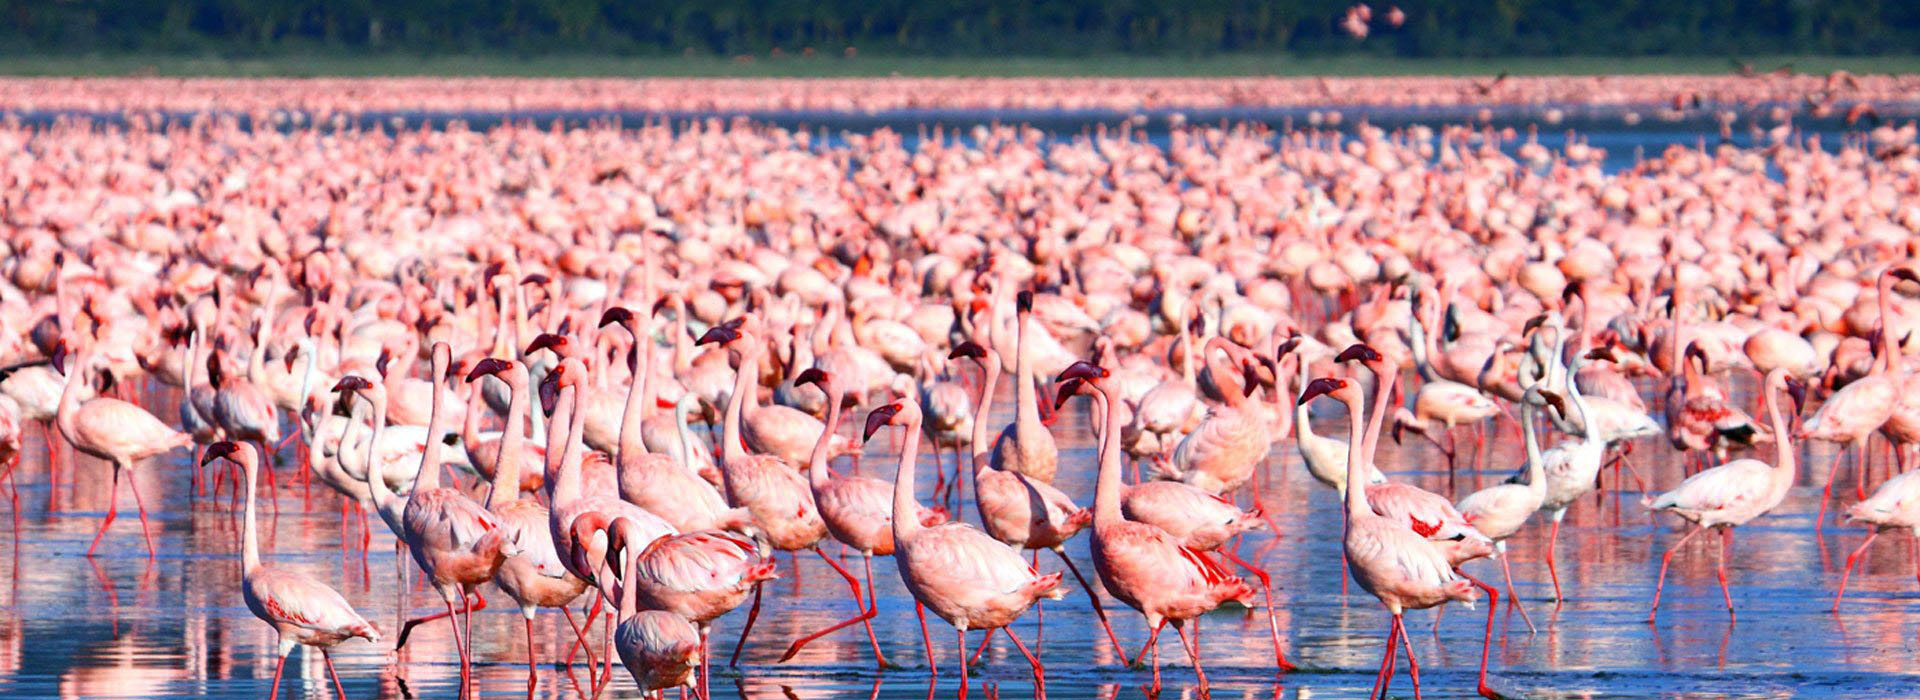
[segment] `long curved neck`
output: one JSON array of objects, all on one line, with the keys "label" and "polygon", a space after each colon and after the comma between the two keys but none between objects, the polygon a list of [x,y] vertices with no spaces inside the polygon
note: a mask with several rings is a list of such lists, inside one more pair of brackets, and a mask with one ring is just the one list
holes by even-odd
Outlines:
[{"label": "long curved neck", "polygon": [[549,419],[550,425],[547,434],[546,468],[550,478],[548,482],[550,503],[556,508],[579,497],[582,489],[580,473],[568,465],[566,451],[570,441],[569,431],[577,390],[572,385],[561,387],[560,395],[555,399],[555,408]]},{"label": "long curved neck", "polygon": [[[495,472],[487,502],[489,508],[498,503],[503,503],[517,499],[525,437],[519,426],[526,418],[528,411],[526,370],[517,364],[508,370],[513,376],[509,382],[510,396],[506,426],[498,443],[495,461]],[[469,409],[470,413],[478,412],[478,405]],[[476,386],[475,390],[476,396],[480,388]]]},{"label": "long curved neck", "polygon": [[742,356],[724,418],[722,456],[728,463],[745,457],[745,451],[741,441],[741,423],[744,407],[754,389],[754,382],[758,374],[759,356],[763,348],[749,336],[743,336],[736,342],[742,342]]},{"label": "long curved neck", "polygon": [[645,451],[641,428],[645,413],[642,402],[650,400],[649,371],[652,361],[651,335],[643,324],[641,329],[632,331],[635,360],[624,407],[618,441],[617,463],[623,467]]},{"label": "long curved neck", "polygon": [[443,429],[444,413],[442,409],[444,385],[439,376],[441,369],[436,362],[429,380],[432,384],[430,415],[427,431],[427,439],[414,481],[415,489],[433,489],[439,487],[439,462],[442,443],[441,434]]},{"label": "long curved neck", "polygon": [[[1364,465],[1366,457],[1361,449],[1350,448],[1348,452],[1347,473],[1346,482],[1349,486],[1345,492],[1346,520],[1350,528],[1353,518],[1371,513],[1365,494],[1367,481],[1364,475]],[[1357,398],[1346,401],[1349,412],[1350,444],[1354,444],[1365,432],[1365,410],[1363,402]]]},{"label": "long curved neck", "polygon": [[245,472],[247,495],[244,515],[245,521],[243,535],[243,575],[251,575],[260,565],[260,558],[256,519],[255,491],[260,459],[252,455],[255,448],[250,445],[243,445],[239,448],[244,451],[241,459]]},{"label": "long curved neck", "polygon": [[1101,430],[1094,513],[1095,528],[1114,525],[1122,520],[1121,505],[1122,495],[1120,447],[1119,435],[1121,428],[1118,411],[1111,408],[1118,399],[1111,388],[1102,383],[1095,386],[1104,417],[1104,426]]},{"label": "long curved neck", "polygon": [[1793,445],[1786,421],[1779,408],[1778,392],[1774,391],[1770,380],[1763,383],[1763,389],[1766,393],[1766,402],[1770,423],[1774,431],[1776,447],[1776,462],[1773,469],[1773,474],[1776,479],[1790,486],[1795,469],[1795,461]]},{"label": "long curved neck", "polygon": [[1876,372],[1887,372],[1898,365],[1897,345],[1893,338],[1894,332],[1892,321],[1894,319],[1891,301],[1896,279],[1890,274],[1882,273],[1877,282],[1878,291],[1877,300],[1880,324],[1881,356],[1874,366]]},{"label": "long curved neck", "polygon": [[689,402],[683,401],[675,406],[674,413],[675,429],[679,447],[678,461],[682,467],[691,471],[698,471],[694,456],[694,436],[689,424],[689,415],[692,407]]},{"label": "long curved neck", "polygon": [[[1374,454],[1385,417],[1390,411],[1394,387],[1398,379],[1398,372],[1386,371],[1376,375],[1376,395],[1364,436],[1363,456],[1366,463],[1371,464],[1376,460]],[[1348,483],[1365,483],[1348,481]]]},{"label": "long curved neck", "polygon": [[1439,379],[1430,362],[1430,342],[1420,310],[1416,308],[1412,310],[1409,320],[1410,344],[1417,370],[1424,381],[1433,382]]},{"label": "long curved neck", "polygon": [[808,469],[808,477],[811,486],[816,489],[823,487],[828,483],[828,450],[831,439],[836,433],[842,414],[842,405],[844,398],[844,393],[836,383],[831,383],[832,390],[827,392],[828,404],[827,420],[819,438],[811,451]]},{"label": "long curved neck", "polygon": [[972,431],[970,446],[972,465],[976,473],[988,468],[990,463],[988,430],[993,399],[1001,372],[1001,359],[996,351],[987,350],[983,368],[985,374]]},{"label": "long curved neck", "polygon": [[86,373],[90,368],[91,352],[82,354],[77,362],[69,366],[65,375],[56,415],[56,421],[62,432],[70,436],[75,432],[75,412],[79,403],[79,387],[83,380],[79,380],[80,376]]},{"label": "long curved neck", "polygon": [[198,356],[200,333],[199,329],[195,328],[189,334],[187,351],[182,359],[180,371],[184,390],[191,392],[195,385],[196,369],[195,365]]},{"label": "long curved neck", "polygon": [[[1294,421],[1294,429],[1297,442],[1305,442],[1311,438],[1316,437],[1312,431],[1309,408],[1305,403],[1299,402],[1297,395],[1289,395],[1293,401]],[[1300,386],[1305,387],[1309,380],[1309,363],[1301,356],[1298,366],[1297,378]]]},{"label": "long curved neck", "polygon": [[[1195,386],[1197,370],[1195,366],[1196,362],[1196,355],[1194,351],[1195,340],[1191,332],[1191,318],[1186,322],[1181,324],[1180,331],[1180,337],[1182,356],[1182,377],[1188,387]],[[1198,310],[1196,305],[1195,311],[1197,315]]]},{"label": "long curved neck", "polygon": [[1566,385],[1569,398],[1574,404],[1575,409],[1580,418],[1582,429],[1581,436],[1583,440],[1591,441],[1595,440],[1598,433],[1593,423],[1588,404],[1578,386],[1575,374],[1583,362],[1577,359],[1573,366],[1567,368]]},{"label": "long curved neck", "polygon": [[1202,357],[1207,366],[1215,384],[1220,390],[1227,405],[1232,408],[1240,408],[1244,402],[1244,393],[1228,385],[1228,378],[1232,375],[1232,371],[1228,366],[1217,364],[1214,360],[1217,351],[1232,361],[1228,347],[1231,341],[1222,336],[1215,336],[1206,342]]},{"label": "long curved neck", "polygon": [[1683,375],[1682,367],[1683,363],[1682,350],[1685,344],[1682,333],[1683,329],[1681,318],[1682,311],[1681,290],[1677,280],[1670,294],[1670,300],[1672,305],[1669,352],[1670,356],[1670,369],[1676,378]]},{"label": "long curved neck", "polygon": [[897,543],[908,539],[924,527],[917,516],[919,505],[915,496],[915,462],[921,434],[921,419],[916,409],[908,418],[894,486],[892,514],[892,530]]},{"label": "long curved neck", "polygon": [[1031,312],[1022,312],[1017,315],[1016,346],[1016,420],[1019,428],[1028,430],[1037,429],[1040,425],[1037,391],[1034,383],[1030,329],[1031,323]]},{"label": "long curved neck", "polygon": [[[633,551],[630,546],[624,553],[623,573],[621,577],[620,596],[618,610],[618,619],[623,622],[637,614],[638,610],[637,593],[640,586],[637,580],[637,565],[641,555],[641,551]],[[631,545],[633,540],[628,540]]]},{"label": "long curved neck", "polygon": [[1544,494],[1546,490],[1546,478],[1544,472],[1544,461],[1538,443],[1534,420],[1535,407],[1530,401],[1523,399],[1520,403],[1520,421],[1522,426],[1525,455],[1527,460],[1528,486],[1529,490],[1538,494]]},{"label": "long curved neck", "polygon": [[[366,467],[368,483],[377,505],[399,496],[389,488],[384,478],[383,462],[377,457],[377,444],[384,431],[387,413],[387,398],[384,391],[376,385],[371,391],[372,395],[369,399],[373,406],[374,413],[365,452]],[[347,431],[343,431],[343,441],[345,434],[353,427],[350,423]]]}]

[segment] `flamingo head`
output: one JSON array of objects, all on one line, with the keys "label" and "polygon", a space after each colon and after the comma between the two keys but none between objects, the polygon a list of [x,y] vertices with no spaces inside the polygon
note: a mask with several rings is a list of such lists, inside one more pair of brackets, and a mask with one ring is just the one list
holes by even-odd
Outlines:
[{"label": "flamingo head", "polygon": [[294,345],[282,358],[286,371],[291,372],[300,354],[301,350],[300,345]]},{"label": "flamingo head", "polygon": [[1710,365],[1708,358],[1704,350],[1700,348],[1698,344],[1690,341],[1684,350],[1684,357],[1689,362],[1697,358],[1701,368],[1704,372]]},{"label": "flamingo head", "polygon": [[1603,360],[1611,362],[1618,362],[1618,359],[1613,352],[1610,344],[1596,347],[1590,350],[1585,354],[1585,358],[1589,360]]},{"label": "flamingo head", "polygon": [[1544,402],[1551,407],[1564,419],[1568,416],[1568,412],[1566,403],[1562,396],[1558,393],[1543,389],[1535,390]]},{"label": "flamingo head", "polygon": [[528,346],[524,352],[528,355],[543,349],[550,349],[558,355],[563,355],[562,348],[566,348],[570,342],[565,335],[549,333],[541,333]]},{"label": "flamingo head", "polygon": [[331,391],[338,393],[360,392],[369,390],[373,388],[372,382],[365,378],[355,375],[348,375],[340,379]]},{"label": "flamingo head", "polygon": [[1075,379],[1089,382],[1093,382],[1110,377],[1110,372],[1106,369],[1088,361],[1081,360],[1075,362],[1061,372],[1056,379],[1056,383]]},{"label": "flamingo head", "polygon": [[1920,277],[1911,266],[1905,265],[1896,265],[1888,269],[1885,274],[1895,279],[1903,280],[1911,282],[1920,283]]},{"label": "flamingo head", "polygon": [[1028,290],[1021,290],[1016,296],[1016,310],[1020,313],[1028,313],[1032,311],[1033,297],[1033,293]]},{"label": "flamingo head", "polygon": [[1351,393],[1357,385],[1345,379],[1334,377],[1323,377],[1312,380],[1305,388],[1298,400],[1299,403],[1304,404],[1322,395],[1334,395],[1341,398],[1347,398],[1345,394]]},{"label": "flamingo head", "polygon": [[1357,360],[1363,363],[1370,364],[1382,361],[1383,357],[1377,350],[1363,343],[1357,343],[1344,350],[1336,356],[1336,362],[1345,362]]},{"label": "flamingo head", "polygon": [[538,272],[529,274],[522,278],[521,284],[530,284],[543,287],[551,282],[551,279],[546,275]]},{"label": "flamingo head", "polygon": [[232,441],[220,441],[207,446],[202,459],[202,466],[222,458],[231,458],[239,449],[239,445]]},{"label": "flamingo head", "polygon": [[623,325],[630,324],[634,318],[634,314],[629,310],[623,307],[618,306],[614,306],[607,309],[603,314],[598,325],[603,328],[614,323],[619,323]]},{"label": "flamingo head", "polygon": [[1283,357],[1295,351],[1300,345],[1303,339],[1299,334],[1293,334],[1279,344],[1276,349],[1276,358]]},{"label": "flamingo head", "polygon": [[830,374],[817,367],[809,367],[794,378],[795,387],[811,384],[817,385],[824,391],[831,380]]},{"label": "flamingo head", "polygon": [[1054,401],[1056,412],[1086,386],[1086,381],[1078,378],[1071,378],[1061,384],[1056,393]]},{"label": "flamingo head", "polygon": [[863,440],[869,440],[882,427],[892,424],[903,407],[901,402],[896,401],[876,408],[868,415],[863,433]]},{"label": "flamingo head", "polygon": [[557,404],[557,397],[560,389],[564,386],[572,385],[579,379],[573,375],[581,373],[578,369],[569,369],[571,365],[576,365],[578,361],[565,361],[553,368],[542,380],[538,388],[541,404],[549,414]]},{"label": "flamingo head", "polygon": [[1784,380],[1786,390],[1793,401],[1794,407],[1794,415],[1799,415],[1803,412],[1807,394],[1807,385],[1789,375]]},{"label": "flamingo head", "polygon": [[744,317],[739,317],[725,322],[709,329],[696,341],[696,345],[703,345],[711,343],[718,343],[722,345],[727,345],[742,337],[741,328],[744,324]]},{"label": "flamingo head", "polygon": [[497,358],[488,357],[478,361],[467,375],[465,381],[470,383],[484,376],[497,376],[511,367],[509,361]]},{"label": "flamingo head", "polygon": [[958,359],[964,357],[975,359],[982,362],[986,356],[986,352],[984,347],[973,341],[965,341],[955,346],[949,354],[949,359]]},{"label": "flamingo head", "polygon": [[390,350],[383,347],[375,363],[376,372],[384,377],[387,373],[389,364],[392,358],[392,354]]},{"label": "flamingo head", "polygon": [[669,306],[676,297],[672,294],[662,295],[658,300],[656,300],[651,308],[652,314],[659,314],[661,310]]},{"label": "flamingo head", "polygon": [[56,347],[50,358],[50,363],[56,372],[64,376],[67,372],[66,367],[69,352],[64,341],[61,341]]},{"label": "flamingo head", "polygon": [[1548,321],[1548,314],[1543,313],[1528,319],[1523,326],[1522,336],[1530,335],[1534,331]]}]

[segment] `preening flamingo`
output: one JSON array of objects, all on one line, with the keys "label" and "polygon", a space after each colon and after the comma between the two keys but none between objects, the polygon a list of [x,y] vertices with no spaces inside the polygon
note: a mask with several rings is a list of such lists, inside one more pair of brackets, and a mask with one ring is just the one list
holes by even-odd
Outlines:
[{"label": "preening flamingo", "polygon": [[357,637],[376,643],[382,639],[378,629],[358,614],[337,591],[308,575],[262,563],[259,550],[255,506],[255,485],[261,461],[255,451],[229,440],[210,445],[203,459],[210,462],[216,459],[228,459],[239,465],[245,473],[246,495],[243,537],[243,597],[248,608],[255,616],[273,627],[278,635],[278,660],[269,699],[277,698],[279,684],[287,657],[295,646],[304,645],[320,650],[334,684],[344,699],[344,689],[332,663],[329,650],[339,643]]},{"label": "preening flamingo", "polygon": [[1794,415],[1800,414],[1805,389],[1782,368],[1776,368],[1767,375],[1764,385],[1768,414],[1776,439],[1776,462],[1772,465],[1753,459],[1742,459],[1694,474],[1675,488],[1648,501],[1647,508],[1657,511],[1670,511],[1695,525],[1663,555],[1660,572],[1647,620],[1650,625],[1654,622],[1666,571],[1672,557],[1686,542],[1706,528],[1718,528],[1721,535],[1718,577],[1730,618],[1737,618],[1727,587],[1725,565],[1726,549],[1731,546],[1732,528],[1746,523],[1779,505],[1792,485],[1795,471],[1794,451],[1787,422],[1779,408],[1778,392],[1785,390],[1794,400]]},{"label": "preening flamingo", "polygon": [[916,602],[956,628],[963,696],[968,686],[966,631],[973,629],[1004,631],[1026,657],[1033,670],[1037,696],[1044,697],[1044,668],[1008,626],[1041,599],[1062,600],[1066,592],[1060,585],[1061,573],[1039,575],[1013,548],[958,520],[927,528],[914,515],[921,509],[914,495],[916,453],[921,433],[921,417],[917,405],[908,397],[877,408],[869,414],[862,437],[869,440],[884,425],[901,425],[907,428],[893,490],[892,523],[896,563],[904,584]]}]

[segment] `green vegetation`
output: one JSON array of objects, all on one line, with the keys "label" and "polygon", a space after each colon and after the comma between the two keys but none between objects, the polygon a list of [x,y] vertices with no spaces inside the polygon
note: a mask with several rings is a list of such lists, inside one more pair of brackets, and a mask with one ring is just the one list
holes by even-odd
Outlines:
[{"label": "green vegetation", "polygon": [[[756,57],[752,62],[709,57],[489,56],[318,55],[241,58],[193,57],[156,54],[74,56],[0,56],[0,76],[391,76],[784,77],[970,76],[1226,76],[1489,75],[1504,71],[1517,75],[1726,73],[1734,67],[1726,58],[1702,57],[1410,59],[1370,56],[1305,57],[1239,54],[1189,58],[1133,55],[1066,58],[917,57],[779,58]],[[1747,61],[1761,71],[1789,64],[1796,71],[1820,73],[1842,68],[1856,73],[1920,73],[1920,56],[1836,57],[1756,57]]]},{"label": "green vegetation", "polygon": [[[1405,0],[1403,22],[1390,21],[1392,0],[1374,0],[1370,23],[1346,17],[1354,0],[450,0],[0,0],[0,64],[13,73],[452,74],[882,75],[887,74],[1208,74],[1551,71],[1580,72],[1661,70],[1721,72],[1735,55],[1761,71],[1777,66],[1757,55],[1904,56],[1887,65],[1872,59],[1795,60],[1799,71],[1842,65],[1859,70],[1911,66],[1920,47],[1920,2],[1876,0],[1711,0],[1684,4],[1662,0]],[[1646,57],[1632,62],[1571,56]]]}]

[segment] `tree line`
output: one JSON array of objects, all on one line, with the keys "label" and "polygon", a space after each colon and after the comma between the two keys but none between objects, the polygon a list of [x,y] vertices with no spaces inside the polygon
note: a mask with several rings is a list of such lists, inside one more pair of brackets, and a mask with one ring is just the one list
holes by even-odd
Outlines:
[{"label": "tree line", "polygon": [[1152,0],[523,0],[0,0],[0,53],[215,53],[237,56],[336,51],[377,51],[446,54],[520,53],[529,55],[598,52],[621,55],[767,55],[776,52],[842,57],[852,51],[882,55],[981,56],[1072,56],[1125,52],[1181,55],[1258,52],[1318,55],[1354,52],[1406,57],[1825,54],[1912,54],[1920,44],[1920,3],[1913,0],[1438,0],[1407,0],[1399,26],[1386,22],[1388,4],[1376,4],[1363,40],[1343,20],[1352,1]]}]

